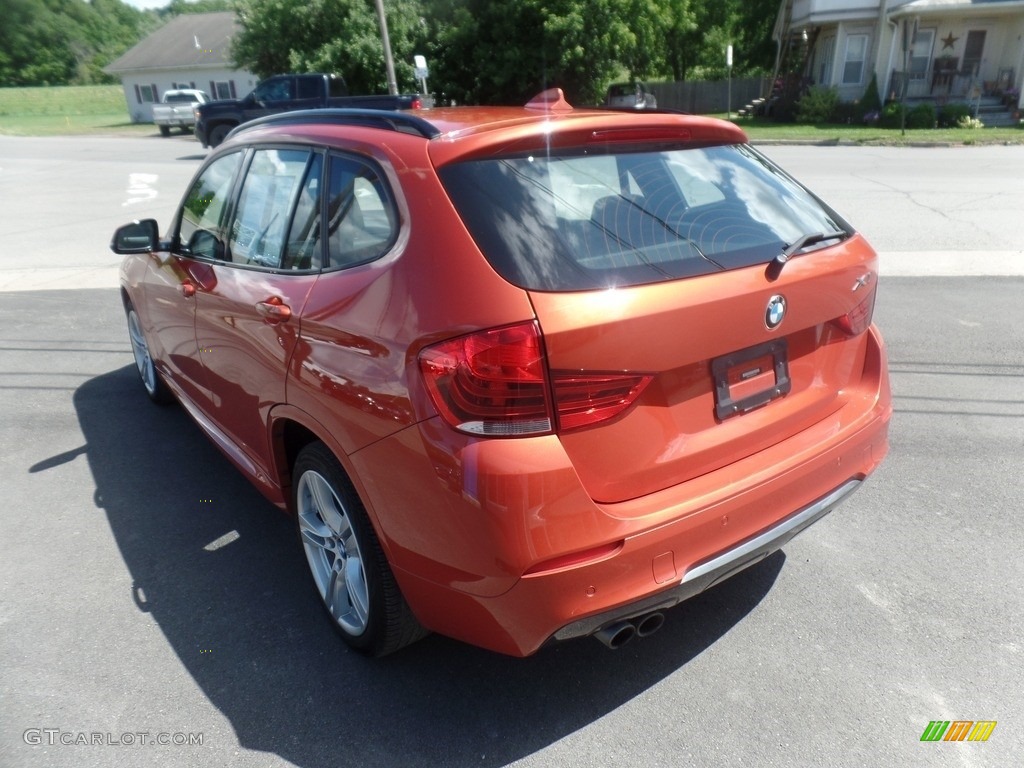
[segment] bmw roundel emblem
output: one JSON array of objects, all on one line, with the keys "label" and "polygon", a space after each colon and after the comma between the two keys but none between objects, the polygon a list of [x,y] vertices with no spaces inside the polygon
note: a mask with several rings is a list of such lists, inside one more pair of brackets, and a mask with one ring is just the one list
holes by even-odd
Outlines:
[{"label": "bmw roundel emblem", "polygon": [[785,317],[786,311],[786,299],[781,295],[774,295],[769,299],[765,313],[765,323],[768,329],[773,329],[779,326]]}]

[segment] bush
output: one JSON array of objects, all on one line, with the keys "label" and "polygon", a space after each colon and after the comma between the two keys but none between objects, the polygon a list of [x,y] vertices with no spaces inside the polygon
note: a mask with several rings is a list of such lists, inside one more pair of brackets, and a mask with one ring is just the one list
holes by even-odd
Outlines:
[{"label": "bush", "polygon": [[898,128],[901,124],[901,105],[897,102],[891,102],[885,106],[881,113],[879,121],[880,125],[885,128]]},{"label": "bush", "polygon": [[946,104],[940,110],[938,119],[940,127],[957,127],[964,118],[971,116],[971,108],[966,104],[957,103],[953,104]]},{"label": "bush", "polygon": [[882,104],[878,94],[877,75],[873,74],[870,82],[866,89],[861,101],[861,107],[865,113],[880,112]]},{"label": "bush", "polygon": [[815,124],[829,122],[839,102],[838,90],[834,88],[812,87],[807,93],[803,95],[797,103],[796,118],[797,122]]},{"label": "bush", "polygon": [[770,116],[775,122],[782,123],[792,123],[796,122],[798,102],[784,96],[775,101],[770,108]]},{"label": "bush", "polygon": [[829,118],[829,122],[839,124],[859,124],[863,121],[864,113],[862,105],[857,102],[838,102]]},{"label": "bush", "polygon": [[923,103],[916,106],[907,113],[906,122],[906,127],[915,129],[936,127],[936,112],[933,105]]},{"label": "bush", "polygon": [[[905,127],[909,129],[936,128],[936,114],[934,106],[926,103],[922,103],[905,112]],[[897,102],[892,102],[883,109],[880,119],[881,126],[887,128],[901,128],[901,112],[902,106]]]}]

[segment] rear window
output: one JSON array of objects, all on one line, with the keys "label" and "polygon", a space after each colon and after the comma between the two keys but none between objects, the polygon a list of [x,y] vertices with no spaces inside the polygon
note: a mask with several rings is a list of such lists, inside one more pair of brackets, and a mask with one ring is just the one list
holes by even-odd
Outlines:
[{"label": "rear window", "polygon": [[770,262],[791,243],[810,233],[850,231],[848,225],[748,144],[711,147],[602,153],[589,150],[572,153],[491,158],[456,164],[440,169],[440,177],[471,234],[493,267],[507,280],[529,290],[562,291],[610,288],[671,280]]},{"label": "rear window", "polygon": [[177,93],[173,94],[167,94],[166,99],[166,103],[192,103],[197,101],[197,97],[189,93]]}]

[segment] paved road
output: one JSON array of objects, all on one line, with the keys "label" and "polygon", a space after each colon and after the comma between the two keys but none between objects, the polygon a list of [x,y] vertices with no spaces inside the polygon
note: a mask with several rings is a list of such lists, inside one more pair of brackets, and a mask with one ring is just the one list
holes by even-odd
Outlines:
[{"label": "paved road", "polygon": [[[166,223],[202,152],[189,140],[0,140],[0,278],[31,285],[97,285],[91,289],[0,291],[0,586],[0,766],[470,766],[747,765],[770,766],[1010,766],[1024,762],[1024,574],[1020,492],[1024,459],[1024,278],[1014,276],[1013,244],[1023,243],[1019,213],[989,223],[988,215],[923,213],[949,204],[1002,206],[1001,197],[973,182],[972,163],[1024,178],[1021,148],[890,150],[771,147],[770,152],[868,233],[885,255],[964,249],[962,262],[1007,271],[991,277],[889,277],[881,283],[876,318],[888,339],[896,407],[889,461],[849,503],[772,558],[671,612],[662,632],[613,654],[592,640],[568,644],[523,660],[506,659],[434,636],[385,661],[370,662],[346,651],[318,612],[288,520],[267,506],[177,408],[153,408],[140,392],[132,365],[105,244],[115,223],[150,214]],[[929,720],[995,720],[999,724],[986,744],[920,743]],[[202,745],[139,745],[163,735],[178,741],[201,734]],[[1022,210],[1020,181],[999,187]],[[965,242],[959,219],[979,222]],[[143,194],[137,173],[156,175]],[[26,265],[48,265],[40,276],[22,272]],[[842,177],[859,173],[856,192]]]},{"label": "paved road", "polygon": [[863,232],[883,256],[882,275],[1024,275],[1024,145],[939,148],[770,146],[763,151],[806,184]]}]

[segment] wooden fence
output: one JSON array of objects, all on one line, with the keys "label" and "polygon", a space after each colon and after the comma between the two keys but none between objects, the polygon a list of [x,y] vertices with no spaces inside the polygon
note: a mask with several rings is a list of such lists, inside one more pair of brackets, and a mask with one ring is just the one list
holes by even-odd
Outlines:
[{"label": "wooden fence", "polygon": [[[695,114],[724,113],[729,111],[729,84],[727,80],[710,81],[654,82],[648,84],[649,90],[655,94],[659,108],[673,109]],[[767,92],[771,79],[767,77],[749,77],[745,78],[733,78],[731,86],[731,112],[736,112]]]}]

